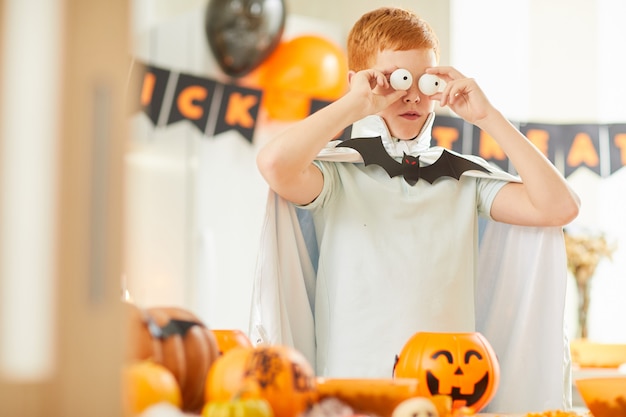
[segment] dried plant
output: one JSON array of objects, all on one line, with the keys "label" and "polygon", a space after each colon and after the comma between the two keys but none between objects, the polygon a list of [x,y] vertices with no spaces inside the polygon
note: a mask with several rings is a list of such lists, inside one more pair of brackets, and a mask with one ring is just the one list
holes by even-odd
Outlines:
[{"label": "dried plant", "polygon": [[579,327],[578,331],[581,338],[587,338],[588,329],[587,326],[587,317],[590,300],[590,282],[595,272],[598,265],[603,258],[608,258],[610,261],[615,248],[616,244],[609,244],[603,235],[574,235],[567,232],[564,233],[568,267],[576,281],[578,292],[578,317]]}]

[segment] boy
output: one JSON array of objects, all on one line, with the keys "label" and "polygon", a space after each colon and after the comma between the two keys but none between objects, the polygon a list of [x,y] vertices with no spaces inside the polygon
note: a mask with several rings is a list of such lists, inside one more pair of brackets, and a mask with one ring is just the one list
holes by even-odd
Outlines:
[{"label": "boy", "polygon": [[[477,278],[478,215],[498,222],[526,226],[552,227],[565,225],[578,215],[579,200],[552,164],[492,106],[474,80],[449,67],[438,67],[439,42],[428,24],[410,11],[394,8],[379,8],[360,17],[348,36],[349,91],[340,99],[285,130],[260,150],[257,163],[271,190],[283,199],[311,214],[319,254],[313,265],[313,279],[304,277],[306,298],[274,301],[270,292],[291,291],[299,284],[271,270],[281,289],[272,288],[261,278],[255,284],[255,293],[262,292],[257,304],[277,302],[270,307],[291,328],[281,336],[267,335],[268,319],[253,306],[252,336],[266,343],[294,343],[313,363],[318,375],[329,377],[391,377],[394,356],[416,331],[469,332],[477,329],[474,289]],[[435,100],[493,137],[511,160],[520,178],[509,178],[484,164],[484,170],[472,169],[457,178],[446,176],[431,181],[408,181],[401,175],[391,177],[380,165],[348,162],[356,152],[330,141],[339,132],[352,124],[352,136],[381,140],[386,151],[399,162],[405,153],[419,158],[421,166],[432,164],[443,151],[429,146]],[[424,94],[417,85],[422,74],[432,74],[445,82],[445,87],[431,95]],[[390,74],[399,69],[409,71],[413,81],[406,91],[390,87]],[[308,329],[294,311],[299,305],[310,313],[314,330]],[[276,249],[283,263],[294,262],[278,245]]]}]

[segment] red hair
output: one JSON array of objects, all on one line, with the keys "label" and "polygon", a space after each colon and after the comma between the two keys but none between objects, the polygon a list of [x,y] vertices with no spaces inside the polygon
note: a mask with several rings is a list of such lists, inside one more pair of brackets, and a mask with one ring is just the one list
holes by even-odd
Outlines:
[{"label": "red hair", "polygon": [[350,70],[359,71],[370,67],[377,53],[384,50],[432,49],[439,60],[439,41],[431,26],[426,21],[410,11],[398,8],[388,7],[381,7],[365,14],[357,21],[350,31],[347,42],[348,64]]}]

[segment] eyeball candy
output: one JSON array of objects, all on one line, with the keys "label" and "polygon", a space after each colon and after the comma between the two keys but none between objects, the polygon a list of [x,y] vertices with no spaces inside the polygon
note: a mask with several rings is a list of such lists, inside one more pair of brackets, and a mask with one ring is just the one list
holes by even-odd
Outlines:
[{"label": "eyeball candy", "polygon": [[391,73],[390,78],[390,83],[392,87],[396,90],[408,90],[412,84],[413,80],[412,76],[408,70],[404,69],[397,69]]},{"label": "eyeball candy", "polygon": [[433,74],[423,74],[418,81],[418,87],[422,93],[428,96],[435,94],[438,90],[442,82],[440,78]]},{"label": "eyeball candy", "polygon": [[[389,79],[392,87],[396,90],[407,90],[411,87],[413,80],[411,73],[405,69],[401,68],[392,72]],[[418,81],[418,89],[424,94],[428,96],[435,94],[439,89],[442,84],[442,80],[434,74],[423,74]]]}]

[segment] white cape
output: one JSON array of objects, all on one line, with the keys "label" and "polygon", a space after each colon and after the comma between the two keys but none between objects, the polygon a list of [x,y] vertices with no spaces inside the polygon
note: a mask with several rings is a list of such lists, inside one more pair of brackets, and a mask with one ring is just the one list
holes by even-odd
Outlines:
[{"label": "white cape", "polygon": [[[496,352],[500,367],[500,384],[496,395],[484,411],[491,412],[522,413],[571,408],[571,365],[568,342],[563,328],[567,271],[563,233],[560,227],[541,228],[514,226],[488,221],[481,238],[476,295],[476,329],[486,337]],[[252,298],[249,338],[256,344],[278,344],[291,346],[302,352],[315,369],[315,327],[314,323],[315,271],[311,260],[316,250],[313,225],[299,220],[296,207],[270,190],[268,198]],[[337,160],[354,160],[354,153],[346,156],[323,158]],[[343,147],[341,153],[352,151]],[[481,175],[475,171],[467,175]]]}]

